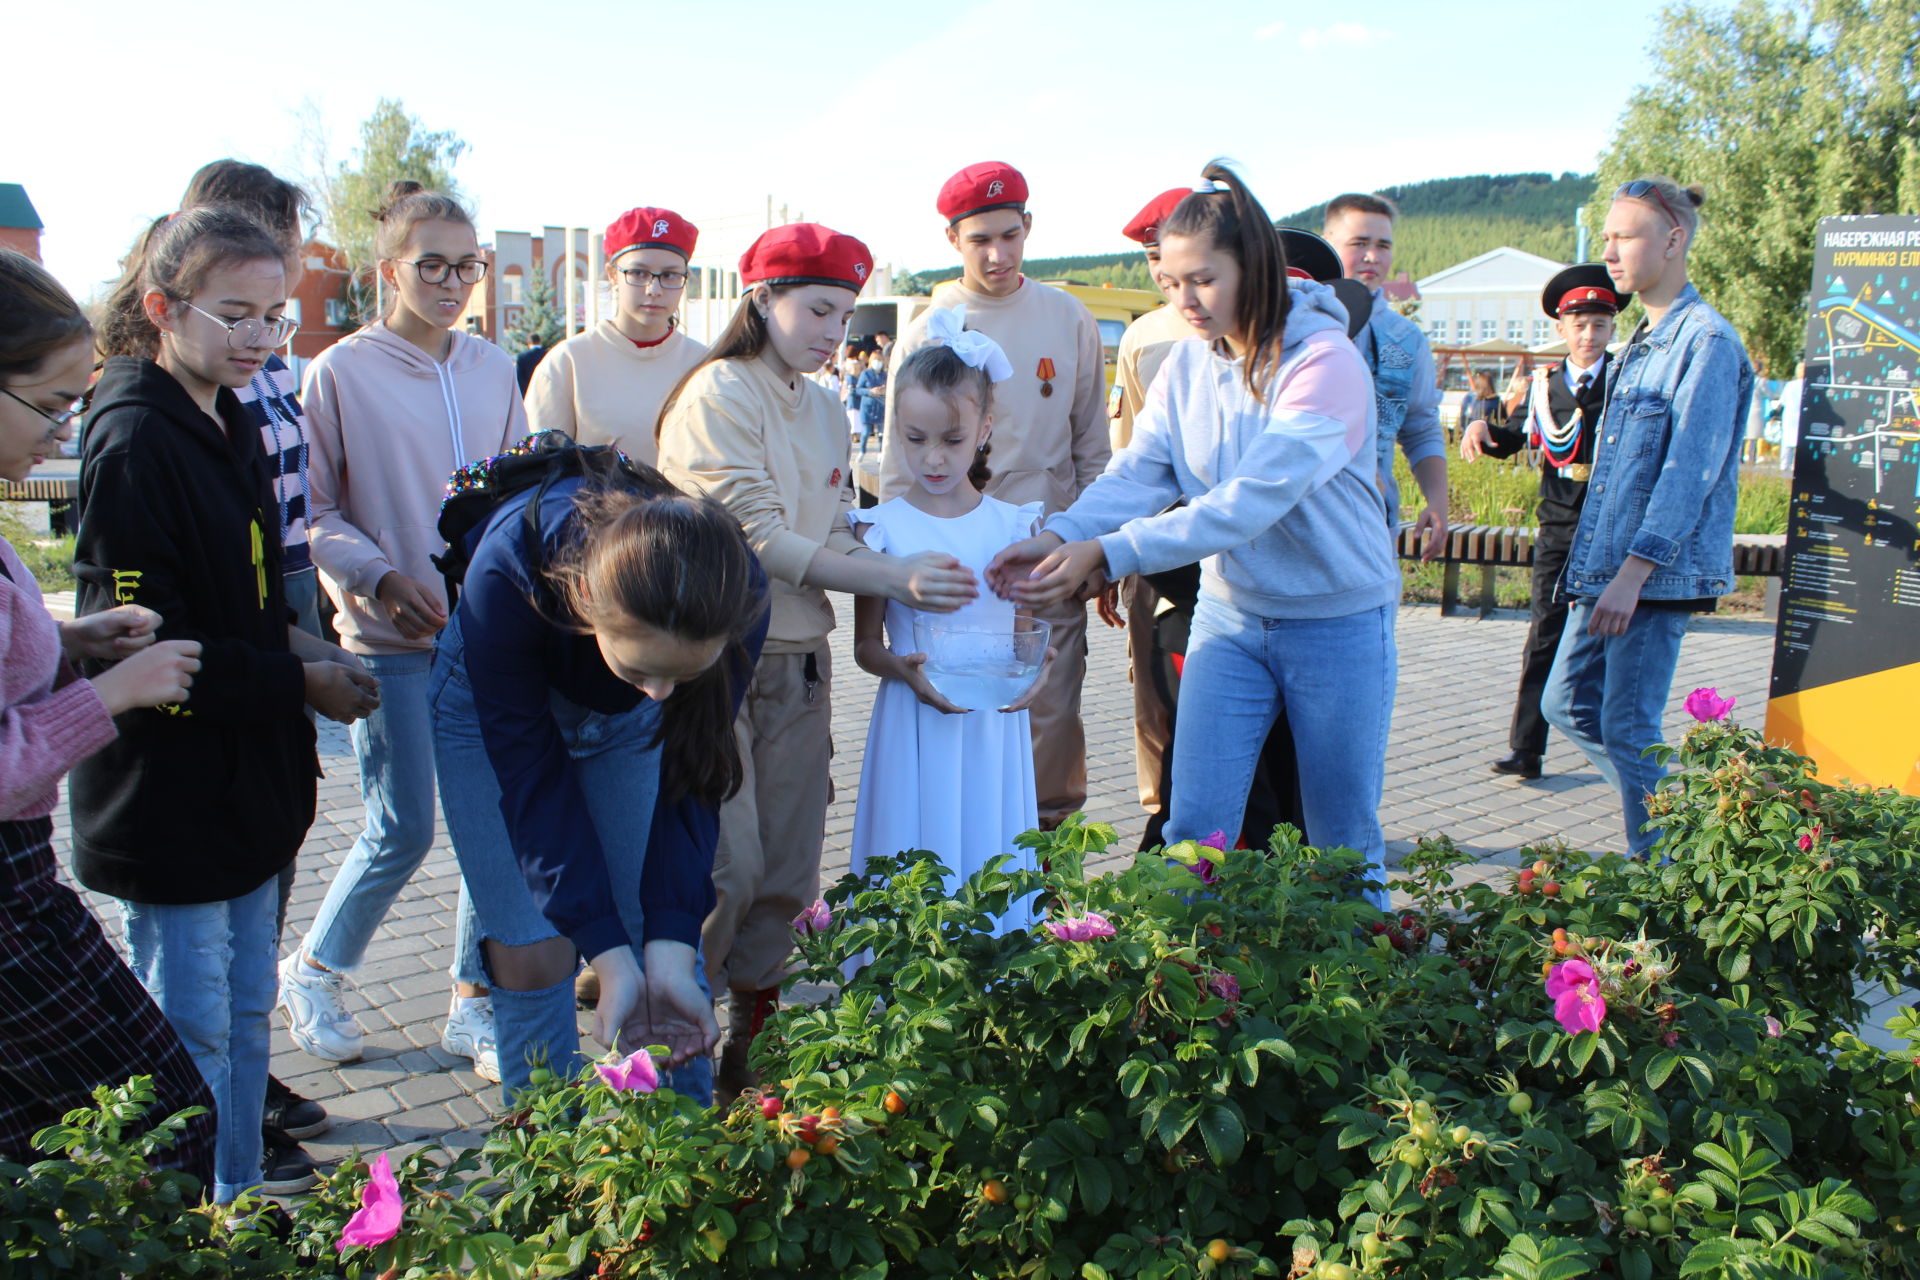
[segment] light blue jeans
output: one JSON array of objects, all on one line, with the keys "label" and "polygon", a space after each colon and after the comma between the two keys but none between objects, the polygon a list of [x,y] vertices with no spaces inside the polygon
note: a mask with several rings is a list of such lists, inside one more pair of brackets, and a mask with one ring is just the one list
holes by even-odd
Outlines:
[{"label": "light blue jeans", "polygon": [[[1195,611],[1180,688],[1173,762],[1173,798],[1165,839],[1171,842],[1225,832],[1230,842],[1240,832],[1247,796],[1261,748],[1281,708],[1285,709],[1298,756],[1304,816],[1312,843],[1322,848],[1347,848],[1363,854],[1375,877],[1384,880],[1384,839],[1378,816],[1397,671],[1393,608],[1385,607],[1343,617],[1316,619],[1262,618],[1202,592]],[[1383,886],[1364,895],[1384,911],[1389,901]],[[1248,832],[1248,844],[1261,847],[1270,832]]]},{"label": "light blue jeans", "polygon": [[[474,902],[480,935],[506,946],[525,946],[558,936],[528,888],[502,814],[500,784],[484,747],[456,619],[442,632],[432,676],[431,705],[434,748],[450,837]],[[638,956],[644,933],[640,886],[660,774],[660,748],[651,745],[661,714],[660,705],[646,698],[633,710],[610,715],[588,710],[555,693],[549,700],[599,839],[616,907]],[[528,1084],[532,1066],[543,1061],[561,1077],[581,1070],[572,974],[567,979],[541,991],[515,991],[493,986],[496,1040],[507,1102]],[[705,1104],[712,1102],[711,1060],[702,1057],[666,1075],[666,1085]],[[704,961],[694,964],[702,987],[707,987]]]},{"label": "light blue jeans", "polygon": [[1620,793],[1630,853],[1637,858],[1647,855],[1658,834],[1645,831],[1647,796],[1661,784],[1667,770],[1643,752],[1662,741],[1662,721],[1682,642],[1693,615],[1679,610],[1636,608],[1624,636],[1598,638],[1588,633],[1594,600],[1574,601],[1542,697],[1542,714],[1585,754],[1606,782]]},{"label": "light blue jeans", "polygon": [[[352,724],[350,731],[358,762],[365,813],[363,830],[336,872],[306,937],[305,952],[312,961],[333,972],[350,972],[361,963],[375,931],[432,848],[435,831],[435,775],[428,695],[433,654],[362,655],[367,668],[380,682],[380,706],[370,717]],[[463,879],[456,911],[455,957],[451,972],[456,981],[484,985],[468,888]]]},{"label": "light blue jeans", "polygon": [[203,904],[161,905],[119,902],[131,967],[178,1034],[214,1095],[217,1117],[214,1200],[225,1204],[262,1182],[262,1126],[270,1050],[270,1015],[277,997],[276,952],[277,876],[240,898]]}]

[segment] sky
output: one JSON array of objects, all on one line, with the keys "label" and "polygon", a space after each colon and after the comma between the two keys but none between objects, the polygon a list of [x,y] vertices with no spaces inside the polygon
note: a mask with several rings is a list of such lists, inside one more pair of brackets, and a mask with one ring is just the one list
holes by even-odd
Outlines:
[{"label": "sky", "polygon": [[743,248],[750,217],[764,225],[767,202],[865,239],[879,261],[914,271],[954,263],[933,199],[947,175],[980,159],[1012,162],[1029,177],[1033,257],[1127,251],[1118,229],[1157,191],[1192,181],[1209,158],[1230,157],[1276,217],[1344,191],[1483,172],[1590,171],[1647,66],[1658,0],[1618,0],[1581,18],[1577,43],[1551,6],[1502,0],[1461,6],[1394,0],[1321,6],[1242,0],[1167,5],[1128,0],[985,0],[972,4],[799,5],[758,0],[706,0],[662,10],[609,0],[537,5],[490,0],[242,6],[187,0],[90,0],[21,9],[3,20],[10,62],[0,82],[0,180],[24,183],[46,226],[42,253],[53,272],[82,298],[98,290],[145,221],[173,210],[189,175],[204,161],[232,155],[298,178],[314,174],[317,138],[335,162],[350,158],[359,125],[380,97],[398,98],[427,128],[453,131],[471,145],[456,171],[483,234],[567,224],[598,229],[631,205],[663,205],[714,228],[707,248]]}]

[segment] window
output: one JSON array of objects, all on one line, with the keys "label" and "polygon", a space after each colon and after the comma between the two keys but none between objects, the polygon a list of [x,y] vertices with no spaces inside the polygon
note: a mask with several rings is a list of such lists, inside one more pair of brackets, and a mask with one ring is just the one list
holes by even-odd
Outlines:
[{"label": "window", "polygon": [[1481,340],[1491,340],[1498,337],[1498,322],[1494,319],[1482,319],[1481,324]]},{"label": "window", "polygon": [[1506,328],[1506,337],[1509,342],[1519,343],[1524,340],[1526,329],[1525,322],[1521,320],[1508,320]]},{"label": "window", "polygon": [[1428,335],[1431,342],[1440,343],[1445,342],[1447,326],[1445,322],[1437,319],[1430,326]]},{"label": "window", "polygon": [[344,328],[349,324],[348,308],[345,299],[339,298],[328,298],[325,304],[325,311],[326,323],[329,327],[337,329]]},{"label": "window", "polygon": [[524,278],[518,269],[510,269],[498,282],[500,301],[506,304],[515,305],[523,303]]},{"label": "window", "polygon": [[1460,318],[1454,321],[1454,336],[1456,342],[1464,344],[1471,340],[1472,328],[1471,320]]},{"label": "window", "polygon": [[1533,330],[1532,345],[1538,346],[1548,342],[1550,335],[1550,325],[1548,321],[1543,319],[1534,321]]}]

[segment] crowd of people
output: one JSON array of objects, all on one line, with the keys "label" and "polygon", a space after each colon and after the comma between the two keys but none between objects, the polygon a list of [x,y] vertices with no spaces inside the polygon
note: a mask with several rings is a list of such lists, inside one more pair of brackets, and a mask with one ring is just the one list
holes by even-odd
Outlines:
[{"label": "crowd of people", "polygon": [[[902,334],[850,363],[846,328],[874,262],[859,238],[810,222],[771,228],[741,258],[742,304],[709,348],[676,323],[699,231],[671,208],[630,209],[605,231],[613,315],[526,365],[456,325],[487,266],[469,211],[449,196],[398,183],[376,219],[385,315],[324,351],[298,386],[283,359],[306,205],[299,189],[259,166],[218,161],[142,234],[97,319],[29,259],[0,252],[0,476],[18,481],[82,423],[76,620],[55,623],[17,555],[0,549],[0,1158],[27,1157],[35,1133],[103,1084],[151,1074],[159,1113],[207,1106],[166,1158],[200,1176],[216,1201],[310,1186],[314,1165],[298,1145],[327,1115],[267,1074],[273,1009],[304,1053],[345,1063],[363,1052],[345,989],[444,819],[463,878],[442,1044],[514,1096],[538,1065],[579,1066],[576,1001],[588,1002],[602,1044],[665,1044],[677,1089],[723,1103],[755,1082],[748,1054],[791,965],[793,921],[818,895],[830,783],[833,593],[854,597],[856,662],[880,678],[857,801],[851,862],[929,847],[963,877],[1084,805],[1087,608],[1130,631],[1140,780],[1152,841],[1263,836],[1280,819],[1384,869],[1379,810],[1396,677],[1398,447],[1423,499],[1409,522],[1431,557],[1446,536],[1447,474],[1432,355],[1419,328],[1382,302],[1398,210],[1376,194],[1330,200],[1322,235],[1284,231],[1224,164],[1153,198],[1127,225],[1168,302],[1127,330],[1110,414],[1100,335],[1082,304],[1021,274],[1032,219],[1025,176],[992,161],[959,170],[934,201],[964,270]],[[1737,336],[1686,281],[1701,192],[1651,177],[1614,191],[1601,262],[1562,272],[1542,297],[1569,350],[1464,431],[1463,455],[1540,453],[1544,550],[1507,772],[1537,777],[1548,723],[1564,732],[1619,791],[1631,849],[1641,855],[1661,716],[1688,620],[1730,589],[1733,487],[1751,372]],[[297,854],[315,813],[316,715],[351,726],[364,823],[303,937],[284,937]],[[1026,696],[997,709],[963,710],[931,680],[915,624],[927,618],[994,634],[1046,622],[1046,656]],[[120,903],[125,961],[56,870],[51,821],[68,774],[75,879]],[[879,504],[857,507],[850,466],[879,436]],[[1614,315],[1636,294],[1647,320],[1612,354]],[[1028,928],[1037,907],[1017,903],[998,927]]]}]

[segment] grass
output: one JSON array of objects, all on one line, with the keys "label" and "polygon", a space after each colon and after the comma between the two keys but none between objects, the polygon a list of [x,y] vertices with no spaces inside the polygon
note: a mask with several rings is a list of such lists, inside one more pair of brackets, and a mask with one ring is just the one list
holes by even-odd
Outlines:
[{"label": "grass", "polygon": [[0,533],[13,547],[16,553],[38,582],[43,592],[71,591],[75,584],[71,570],[75,549],[75,539],[70,535],[48,539],[29,532],[27,527],[10,505],[0,503]]},{"label": "grass", "polygon": [[[1482,458],[1466,464],[1449,458],[1449,525],[1532,526],[1538,502],[1539,472],[1518,459]],[[1785,534],[1792,490],[1791,476],[1773,470],[1754,470],[1740,475],[1734,526],[1736,534]],[[1441,597],[1444,566],[1403,561],[1404,598],[1411,603],[1438,603]],[[1502,609],[1527,609],[1531,599],[1531,571],[1503,568],[1496,571],[1496,603]],[[1758,611],[1764,595],[1764,578],[1742,577],[1721,606],[1730,611]],[[1402,455],[1395,452],[1395,474],[1404,513],[1417,513],[1425,503]],[[1462,588],[1470,599],[1478,589],[1478,568],[1469,566],[1461,571],[1473,581]]]}]

